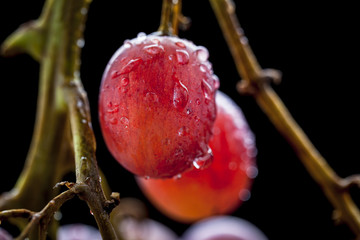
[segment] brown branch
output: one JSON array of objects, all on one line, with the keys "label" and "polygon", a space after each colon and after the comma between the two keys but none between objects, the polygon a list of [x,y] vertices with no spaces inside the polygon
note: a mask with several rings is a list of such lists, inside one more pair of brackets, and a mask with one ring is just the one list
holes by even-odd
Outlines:
[{"label": "brown branch", "polygon": [[287,139],[310,174],[313,178],[320,186],[329,200],[332,204],[343,222],[347,224],[358,237],[360,236],[360,212],[346,188],[355,183],[359,183],[359,177],[348,179],[341,179],[334,171],[313,145],[303,131],[295,121],[281,100],[271,87],[269,82],[280,78],[280,74],[275,70],[263,70],[258,63],[241,28],[235,13],[235,4],[230,0],[210,0],[212,6],[234,59],[238,71],[243,79],[238,85],[238,89],[241,93],[245,91],[253,95],[259,105],[267,115],[279,132]]},{"label": "brown branch", "polygon": [[25,209],[12,209],[10,210],[5,210],[0,212],[0,224],[1,222],[2,221],[7,220],[11,218],[25,218],[27,219],[32,217],[35,212]]},{"label": "brown branch", "polygon": [[189,23],[188,19],[182,16],[181,13],[182,0],[172,1],[174,0],[163,0],[162,6],[161,19],[160,25],[157,34],[161,35],[176,36],[178,33],[178,29],[179,21],[182,20],[181,22],[181,26],[184,27]]}]

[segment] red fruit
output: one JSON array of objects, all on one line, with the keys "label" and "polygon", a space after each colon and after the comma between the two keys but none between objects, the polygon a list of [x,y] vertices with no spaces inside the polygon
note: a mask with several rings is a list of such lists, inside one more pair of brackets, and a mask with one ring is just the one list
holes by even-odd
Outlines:
[{"label": "red fruit", "polygon": [[137,38],[126,42],[112,57],[104,73],[100,90],[99,111],[101,127],[105,141],[110,151],[117,160],[126,168],[137,175],[153,177],[171,177],[190,168],[194,160],[209,159],[209,153],[208,142],[212,134],[211,130],[215,119],[215,106],[214,93],[219,84],[217,77],[213,75],[211,64],[207,61],[208,53],[205,48],[196,46],[189,41],[173,37],[139,34]]},{"label": "red fruit", "polygon": [[261,230],[251,223],[246,220],[239,218],[227,216],[220,216],[203,220],[197,223],[184,232],[182,240],[267,240],[267,238]]},{"label": "red fruit", "polygon": [[150,179],[136,178],[139,185],[145,194],[159,210],[176,220],[184,222],[190,222],[216,214],[224,214],[230,212],[239,206],[242,201],[247,200],[250,196],[249,188],[253,178],[257,175],[257,169],[255,165],[255,160],[256,150],[253,136],[239,107],[228,97],[224,94],[218,91],[216,96],[217,110],[217,117],[214,126],[214,133],[213,137],[210,141],[210,146],[213,152],[214,158],[212,163],[208,168],[200,170],[196,169],[183,173],[181,178],[165,179]]}]

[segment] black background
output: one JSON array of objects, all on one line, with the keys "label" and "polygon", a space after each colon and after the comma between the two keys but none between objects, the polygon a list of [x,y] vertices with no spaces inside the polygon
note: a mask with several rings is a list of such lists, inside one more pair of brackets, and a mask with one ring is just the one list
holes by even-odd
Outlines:
[{"label": "black background", "polygon": [[[359,12],[354,3],[328,3],[316,6],[310,1],[292,1],[284,4],[277,1],[235,1],[240,22],[262,67],[280,69],[283,73],[283,83],[274,87],[300,125],[332,167],[343,177],[359,172],[359,119],[358,115],[359,97],[357,85],[359,78]],[[345,225],[335,226],[332,217],[332,207],[318,186],[311,178],[286,141],[282,138],[250,96],[239,96],[234,87],[239,78],[226,44],[209,3],[205,0],[191,1],[183,0],[183,13],[192,19],[192,27],[186,32],[180,31],[180,37],[189,39],[208,48],[215,73],[219,76],[221,83],[220,89],[232,97],[243,110],[249,123],[257,138],[259,174],[253,185],[251,199],[240,207],[233,215],[249,220],[259,227],[270,239],[354,239],[352,234]],[[162,1],[136,1],[94,0],[90,7],[85,34],[85,46],[82,53],[81,76],[90,101],[94,129],[98,145],[97,154],[99,166],[103,169],[113,190],[120,192],[122,197],[138,197],[148,205],[150,217],[164,223],[180,234],[189,226],[168,219],[151,206],[139,190],[131,174],[127,172],[111,157],[104,144],[99,128],[97,114],[97,98],[101,77],[108,60],[125,39],[136,37],[138,32],[150,33],[156,31],[159,23]],[[0,58],[1,100],[1,125],[2,129],[0,191],[10,190],[20,172],[30,143],[35,116],[39,65],[28,56],[22,55],[13,58]],[[0,5],[0,42],[22,23],[37,18],[41,11],[43,1],[3,1]],[[63,223],[79,222],[94,224],[86,205],[79,201],[73,200],[64,206]],[[359,203],[359,190],[355,189],[354,194]]]}]

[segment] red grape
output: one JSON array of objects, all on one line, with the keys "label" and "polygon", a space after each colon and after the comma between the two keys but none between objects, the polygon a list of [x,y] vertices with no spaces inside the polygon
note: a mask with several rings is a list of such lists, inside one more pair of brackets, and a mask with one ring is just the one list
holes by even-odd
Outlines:
[{"label": "red grape", "polygon": [[267,240],[267,238],[261,230],[251,223],[246,220],[239,218],[227,216],[217,216],[219,217],[214,217],[203,220],[195,224],[185,231],[183,235],[182,240]]},{"label": "red grape", "polygon": [[216,97],[217,111],[217,117],[214,126],[214,133],[213,137],[210,141],[210,146],[213,152],[214,160],[208,168],[204,169],[193,169],[182,174],[181,177],[170,179],[151,179],[137,178],[137,181],[144,193],[157,208],[169,216],[179,221],[190,222],[216,214],[220,214],[229,213],[250,197],[250,193],[249,188],[253,178],[257,175],[257,169],[255,163],[256,148],[253,135],[239,107],[228,97],[224,94],[218,91]]},{"label": "red grape", "polygon": [[125,168],[137,175],[157,178],[162,177],[171,177],[188,169],[194,164],[211,159],[208,144],[212,134],[212,129],[215,118],[215,91],[219,85],[219,81],[213,73],[211,64],[207,61],[208,53],[204,47],[195,46],[192,42],[175,37],[148,35],[140,33],[137,38],[125,41],[124,45],[113,55],[104,73],[100,89],[99,106],[99,115],[102,132],[106,143],[111,153]]}]

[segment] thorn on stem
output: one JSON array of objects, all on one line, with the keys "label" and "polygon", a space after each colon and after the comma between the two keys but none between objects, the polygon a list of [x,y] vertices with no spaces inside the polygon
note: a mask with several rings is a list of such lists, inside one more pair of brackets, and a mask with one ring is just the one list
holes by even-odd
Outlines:
[{"label": "thorn on stem", "polygon": [[185,16],[182,14],[180,14],[178,18],[179,24],[179,28],[183,31],[185,31],[189,29],[191,25],[192,22],[190,18]]},{"label": "thorn on stem", "polygon": [[341,179],[339,184],[342,191],[346,191],[350,189],[350,188],[355,186],[359,188],[360,188],[360,175],[354,175]]},{"label": "thorn on stem", "polygon": [[69,189],[71,189],[74,185],[74,183],[66,181],[64,181],[62,182],[56,183],[54,187],[52,188],[55,189],[59,187],[64,186],[65,186]]},{"label": "thorn on stem", "polygon": [[274,69],[264,69],[263,71],[262,69],[260,76],[256,78],[252,79],[244,79],[239,82],[238,81],[237,87],[238,91],[242,94],[244,94],[253,95],[257,93],[261,85],[266,84],[272,83],[279,84],[281,81],[282,75],[281,71]]}]

